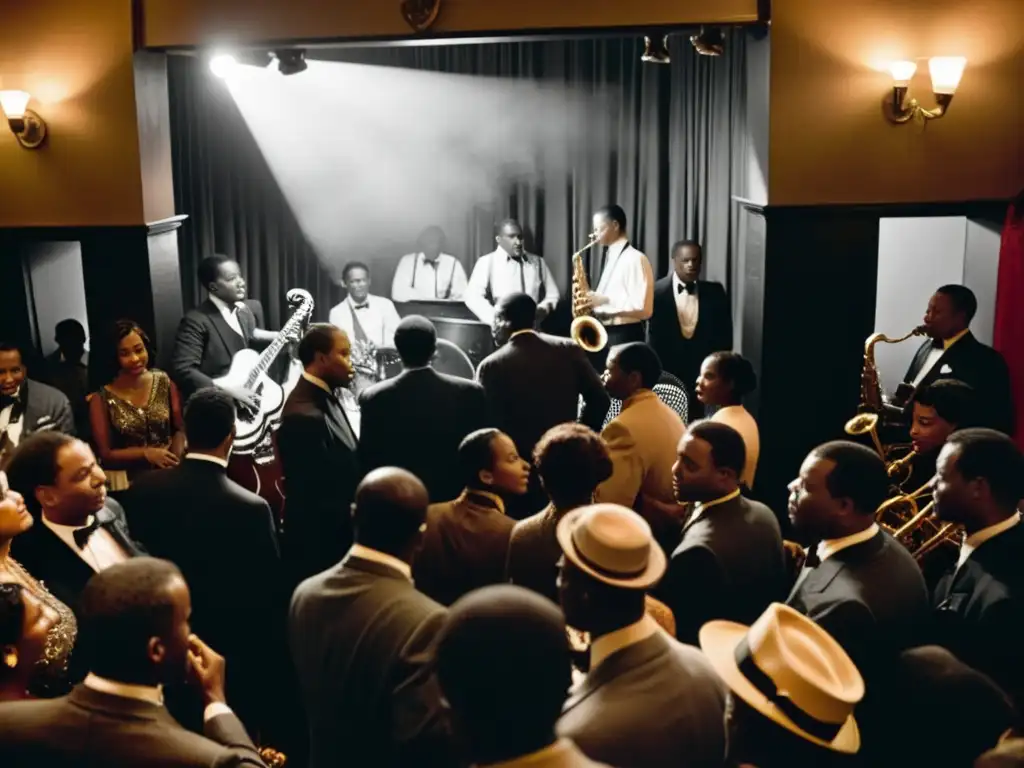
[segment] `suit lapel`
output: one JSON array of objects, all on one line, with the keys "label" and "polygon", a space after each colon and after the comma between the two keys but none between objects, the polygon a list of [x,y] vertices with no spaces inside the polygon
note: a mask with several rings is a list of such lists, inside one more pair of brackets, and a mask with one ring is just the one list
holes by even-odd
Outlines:
[{"label": "suit lapel", "polygon": [[588,673],[576,689],[571,692],[563,708],[563,713],[571,710],[603,686],[628,671],[646,664],[666,651],[668,645],[660,630],[650,637],[613,653],[608,657],[595,669]]},{"label": "suit lapel", "polygon": [[337,428],[332,430],[351,451],[357,450],[357,443],[354,432],[343,407],[335,397],[303,378],[299,382],[296,389],[300,386],[305,388],[304,396],[314,402],[329,422],[334,424]]},{"label": "suit lapel", "polygon": [[211,300],[207,299],[201,306],[202,311],[209,317],[212,325],[219,337],[230,359],[238,351],[245,347],[245,340],[232,330]]},{"label": "suit lapel", "polygon": [[920,346],[911,363],[911,365],[904,380],[907,383],[911,383],[917,376],[925,362],[931,348],[931,341],[926,341]]},{"label": "suit lapel", "polygon": [[845,548],[830,556],[815,568],[809,570],[806,576],[798,581],[790,596],[790,601],[800,594],[810,594],[823,592],[845,568],[848,563],[856,561],[871,559],[885,544],[885,536],[880,530],[875,536],[864,542]]},{"label": "suit lapel", "polygon": [[140,556],[142,552],[131,538],[128,533],[123,519],[108,507],[105,507],[97,513],[97,519],[102,527],[108,531],[115,540],[125,551],[130,556]]}]

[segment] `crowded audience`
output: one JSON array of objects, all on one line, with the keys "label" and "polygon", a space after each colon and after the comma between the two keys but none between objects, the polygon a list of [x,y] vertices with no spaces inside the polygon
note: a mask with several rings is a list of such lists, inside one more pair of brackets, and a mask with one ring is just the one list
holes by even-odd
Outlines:
[{"label": "crowded audience", "polygon": [[[159,371],[146,330],[131,320],[117,322],[109,348],[93,351],[89,363],[111,365],[92,394],[76,386],[84,334],[64,323],[50,365],[67,394],[31,377],[16,344],[0,343],[0,766],[152,765],[599,768],[1020,765],[1024,672],[1017,646],[1024,631],[1024,527],[1020,526],[1024,457],[1009,436],[991,429],[978,378],[941,376],[940,354],[963,344],[974,308],[962,290],[941,288],[925,316],[933,339],[912,366],[917,387],[883,435],[903,430],[899,454],[875,444],[880,432],[810,446],[789,487],[788,508],[774,509],[752,497],[762,445],[756,409],[743,404],[758,384],[754,368],[719,327],[719,285],[698,280],[701,248],[688,240],[674,249],[674,272],[654,291],[655,334],[639,341],[639,310],[605,309],[625,317],[600,355],[538,330],[537,296],[505,291],[488,299],[496,349],[478,368],[475,381],[434,370],[439,334],[431,319],[411,314],[392,331],[401,371],[347,398],[362,349],[352,304],[353,329],[315,322],[291,336],[301,373],[286,389],[258,453],[243,437],[254,412],[248,394],[217,382],[223,374],[199,349],[189,376]],[[240,308],[239,265],[223,257],[203,268],[213,298],[184,325],[235,333],[230,347],[271,334]],[[446,255],[428,245],[408,258],[409,286],[433,295],[448,283],[421,281]],[[624,223],[612,215],[605,240],[641,268],[646,257],[624,241]],[[250,489],[239,465],[262,479],[269,464],[282,476]],[[88,434],[74,432],[82,404],[91,416]],[[617,307],[624,299],[593,294],[596,307]]]}]

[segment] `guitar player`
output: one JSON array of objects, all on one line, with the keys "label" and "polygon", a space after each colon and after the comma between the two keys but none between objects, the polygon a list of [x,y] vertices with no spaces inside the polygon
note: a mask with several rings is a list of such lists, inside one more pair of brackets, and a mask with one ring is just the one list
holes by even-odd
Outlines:
[{"label": "guitar player", "polygon": [[[245,300],[246,285],[238,263],[223,255],[218,254],[202,259],[197,270],[198,281],[208,292],[208,298],[196,308],[186,313],[179,325],[175,340],[170,368],[172,377],[186,400],[197,389],[216,385],[214,379],[228,373],[235,354],[248,347],[268,344],[276,337],[275,333],[258,327],[257,313],[262,316],[262,309],[258,302]],[[259,408],[255,394],[245,389],[224,387],[241,406],[253,409]]]}]

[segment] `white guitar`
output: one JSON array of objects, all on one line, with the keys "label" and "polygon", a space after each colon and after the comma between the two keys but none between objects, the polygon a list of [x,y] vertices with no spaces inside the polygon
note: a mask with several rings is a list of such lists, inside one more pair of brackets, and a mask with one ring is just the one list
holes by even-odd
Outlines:
[{"label": "white guitar", "polygon": [[290,338],[298,335],[298,331],[311,314],[314,306],[313,298],[306,290],[292,288],[287,295],[289,305],[297,307],[270,344],[260,353],[250,349],[244,349],[235,354],[228,373],[214,380],[215,384],[227,388],[243,388],[256,394],[258,408],[253,410],[241,406],[238,411],[234,451],[238,454],[252,453],[279,419],[285,398],[285,393],[282,387],[267,376],[267,371]]}]

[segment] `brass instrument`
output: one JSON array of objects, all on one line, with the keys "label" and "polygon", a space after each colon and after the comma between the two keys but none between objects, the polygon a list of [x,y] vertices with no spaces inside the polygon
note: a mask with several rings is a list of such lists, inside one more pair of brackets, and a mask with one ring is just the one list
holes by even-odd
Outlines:
[{"label": "brass instrument", "polygon": [[915,328],[909,333],[899,338],[893,339],[881,333],[876,333],[869,336],[865,343],[865,347],[861,380],[861,396],[860,411],[866,411],[876,413],[881,413],[883,406],[883,400],[880,382],[874,354],[874,347],[878,342],[896,344],[915,336],[926,335],[926,327],[922,325]]},{"label": "brass instrument", "polygon": [[877,413],[860,413],[847,421],[844,427],[846,434],[853,436],[857,436],[869,434],[872,440],[873,444],[883,461],[886,459],[886,454],[878,434],[877,428],[879,417]]},{"label": "brass instrument", "polygon": [[876,511],[876,522],[910,552],[919,563],[931,552],[942,545],[957,545],[962,532],[961,527],[953,523],[943,523],[934,516],[934,500],[929,501],[925,506],[919,507],[921,498],[931,496],[930,481],[913,492],[895,496],[882,503]]},{"label": "brass instrument", "polygon": [[258,749],[260,757],[269,768],[284,768],[287,762],[287,757],[282,753],[270,747],[263,747]]},{"label": "brass instrument", "polygon": [[590,291],[589,283],[583,263],[582,254],[598,243],[597,233],[591,233],[585,246],[572,255],[573,274],[571,294],[573,319],[570,329],[570,337],[584,350],[591,353],[601,351],[608,343],[608,334],[603,324],[594,317],[591,309],[581,309],[580,304]]}]

